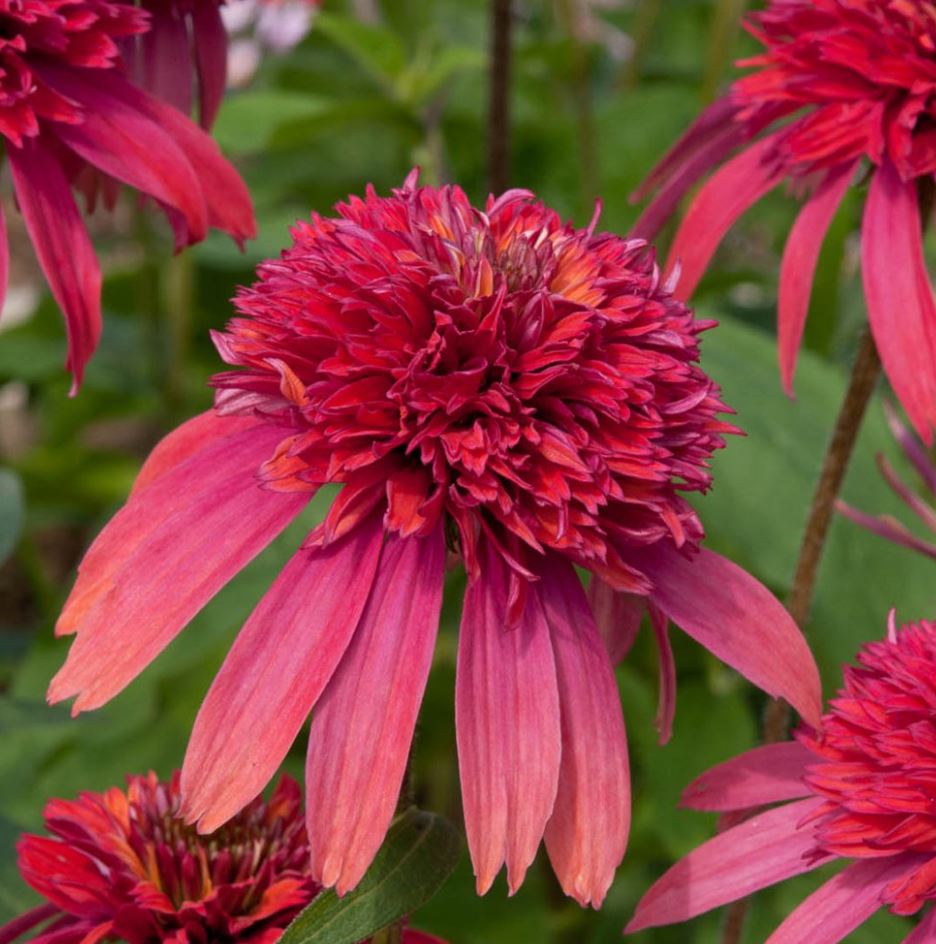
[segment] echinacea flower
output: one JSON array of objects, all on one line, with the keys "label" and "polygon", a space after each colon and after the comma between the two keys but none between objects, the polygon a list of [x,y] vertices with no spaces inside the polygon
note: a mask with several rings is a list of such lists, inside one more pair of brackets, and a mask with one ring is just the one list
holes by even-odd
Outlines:
[{"label": "echinacea flower", "polygon": [[631,794],[624,723],[614,674],[575,566],[589,569],[608,588],[599,595],[612,608],[611,590],[639,596],[761,687],[786,698],[811,720],[819,718],[818,672],[799,630],[772,595],[739,567],[700,546],[702,524],[680,491],[703,491],[711,484],[706,462],[727,430],[717,388],[696,364],[701,323],[667,291],[645,242],[576,229],[522,191],[510,191],[477,211],[458,187],[418,187],[415,173],[387,199],[372,191],[337,207],[340,216],[297,223],[291,249],[259,267],[259,281],[235,299],[239,315],[214,342],[232,371],[215,376],[216,409],[191,420],[156,447],[126,504],[89,550],[56,631],[77,637],[49,692],[53,702],[76,696],[74,712],[98,707],[130,683],[222,586],[293,520],[323,483],[343,484],[323,523],[312,531],[245,624],[200,709],[182,771],[184,814],[210,832],[231,817],[270,780],[313,708],[307,767],[307,799],[313,876],[342,893],[357,884],[382,841],[396,803],[436,640],[447,551],[463,559],[469,580],[460,630],[456,692],[457,736],[466,827],[480,892],[485,892],[506,860],[510,889],[517,889],[542,837],[564,890],[582,903],[600,903],[626,848]]},{"label": "echinacea flower", "polygon": [[[815,731],[805,727],[797,732],[796,741],[756,748],[706,772],[687,789],[682,800],[690,808],[736,814],[779,803],[707,841],[671,868],[643,897],[626,932],[684,921],[798,874],[841,860],[846,866],[801,903],[771,935],[765,944],[836,944],[882,907],[901,915],[915,915],[936,897],[936,811],[934,807],[936,758],[936,623],[926,621],[897,628],[891,613],[886,640],[865,645],[857,657],[858,665],[844,668],[844,685]],[[903,944],[924,944],[936,939],[936,910],[929,908]]]},{"label": "echinacea flower", "polygon": [[[52,799],[43,811],[48,836],[25,834],[17,845],[20,875],[47,902],[0,928],[0,941],[12,943],[32,931],[36,944],[92,944],[101,940],[144,944],[165,941],[175,944],[274,944],[294,917],[321,891],[308,872],[308,849],[299,784],[284,775],[268,800],[255,799],[221,829],[210,835],[201,835],[181,818],[178,773],[163,783],[153,774],[127,777],[128,789],[112,788],[103,793],[83,793],[75,800]],[[403,944],[443,944],[432,937],[407,929]]]},{"label": "echinacea flower", "polygon": [[689,298],[723,236],[750,206],[786,179],[807,198],[786,242],[780,273],[778,324],[780,369],[785,388],[790,393],[814,274],[824,235],[849,185],[871,173],[861,235],[862,272],[870,326],[888,378],[917,431],[930,444],[936,415],[936,308],[923,254],[920,216],[927,204],[918,197],[919,189],[932,188],[936,164],[936,7],[931,0],[772,0],[765,11],[752,15],[747,28],[765,48],[763,53],[739,64],[755,71],[735,81],[727,95],[708,107],[650,175],[641,192],[659,191],[634,230],[650,239],[687,191],[711,169],[723,164],[696,195],[677,233],[670,258],[683,268],[676,294]]},{"label": "echinacea flower", "polygon": [[[77,386],[101,333],[101,272],[71,188],[81,191],[92,208],[99,197],[111,204],[116,197],[116,182],[124,183],[156,201],[170,219],[178,248],[204,239],[209,227],[220,228],[240,242],[255,234],[251,202],[244,183],[205,133],[173,108],[141,90],[127,78],[119,47],[149,29],[148,15],[131,5],[107,0],[0,0],[0,128],[17,202],[48,283],[65,317],[69,339],[68,365]],[[0,218],[0,303],[6,290],[8,259],[6,226]]]},{"label": "echinacea flower", "polygon": [[[894,492],[910,509],[924,526],[936,533],[936,464],[927,450],[907,427],[902,423],[893,409],[885,404],[886,416],[894,437],[919,476],[928,498],[916,493],[900,476],[884,455],[878,455],[877,460],[879,468],[885,480]],[[893,542],[936,559],[936,541],[922,538],[915,534],[901,522],[889,515],[872,516],[839,500],[837,507],[840,512],[872,532]]]}]

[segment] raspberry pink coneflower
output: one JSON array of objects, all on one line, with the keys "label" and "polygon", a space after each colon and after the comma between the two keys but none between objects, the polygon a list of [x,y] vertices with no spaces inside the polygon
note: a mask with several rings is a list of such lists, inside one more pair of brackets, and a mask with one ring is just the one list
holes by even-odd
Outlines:
[{"label": "raspberry pink coneflower", "polygon": [[[75,801],[51,800],[44,809],[48,836],[24,835],[18,846],[21,877],[48,902],[0,928],[0,941],[11,942],[29,933],[36,944],[92,944],[99,941],[122,941],[128,944],[154,944],[163,940],[177,944],[274,944],[287,925],[321,890],[308,873],[308,847],[299,786],[284,776],[267,802],[256,798],[222,829],[208,836],[200,835],[181,818],[178,775],[163,783],[152,774],[129,777],[127,791],[113,788],[101,794],[83,793]],[[403,944],[443,944],[435,938],[407,930]]]},{"label": "raspberry pink coneflower", "polygon": [[[253,213],[246,187],[208,136],[175,110],[141,90],[127,78],[119,52],[120,46],[149,29],[148,16],[134,6],[109,0],[0,0],[0,130],[18,204],[50,287],[65,316],[69,339],[68,364],[77,386],[101,332],[100,269],[71,188],[79,189],[93,206],[100,191],[108,202],[114,200],[114,181],[125,183],[155,200],[173,224],[178,248],[203,239],[209,227],[221,228],[239,241],[254,234]],[[0,302],[6,290],[8,255],[5,226],[0,218]]]},{"label": "raspberry pink coneflower", "polygon": [[215,340],[223,359],[238,369],[216,376],[216,407],[168,436],[147,462],[129,501],[88,552],[57,630],[78,636],[49,693],[54,702],[77,695],[75,712],[102,705],[135,677],[222,586],[295,517],[324,482],[343,484],[323,524],[315,528],[245,624],[199,712],[183,770],[184,810],[206,830],[215,829],[255,796],[271,778],[313,708],[306,777],[313,875],[342,892],[354,886],[373,858],[393,814],[436,639],[447,550],[461,555],[469,577],[460,633],[456,693],[457,736],[467,832],[480,890],[487,890],[505,860],[511,889],[518,887],[542,837],[564,889],[582,902],[600,903],[627,844],[630,798],[625,729],[613,671],[575,566],[601,576],[605,604],[613,590],[640,596],[757,684],[788,699],[811,720],[819,718],[819,686],[815,664],[796,626],[767,590],[730,562],[699,547],[702,525],[680,491],[704,491],[711,481],[705,463],[727,429],[716,387],[696,364],[701,323],[668,293],[645,243],[574,228],[518,190],[475,210],[459,188],[418,187],[414,175],[390,197],[353,198],[332,217],[296,224],[293,247],[259,268],[260,281],[237,295],[238,317]]},{"label": "raspberry pink coneflower", "polygon": [[932,188],[936,163],[936,3],[925,0],[771,0],[766,11],[752,16],[748,29],[766,48],[762,54],[741,64],[755,71],[735,82],[727,95],[708,108],[651,174],[642,191],[659,190],[656,198],[637,225],[637,232],[651,237],[694,183],[737,151],[700,190],[680,227],[670,257],[683,265],[677,292],[683,298],[692,293],[722,237],[745,210],[785,179],[808,196],[786,244],[779,283],[779,353],[783,384],[791,391],[813,276],[823,238],[837,208],[864,161],[873,169],[862,225],[862,269],[870,326],[888,378],[920,435],[930,442],[936,415],[936,308],[923,257],[918,187]]},{"label": "raspberry pink coneflower", "polygon": [[[714,837],[680,861],[652,887],[638,906],[628,932],[683,921],[788,878],[840,859],[849,863],[791,913],[765,944],[836,944],[883,906],[900,915],[915,915],[936,896],[936,736],[936,700],[932,681],[936,678],[936,622],[913,623],[896,630],[892,614],[886,640],[866,645],[859,654],[857,667],[845,667],[845,684],[816,731],[800,730],[796,742],[759,747],[707,772],[688,788],[683,801],[692,808],[735,813],[789,800]],[[936,939],[936,912],[931,907],[903,944],[922,944]]]}]

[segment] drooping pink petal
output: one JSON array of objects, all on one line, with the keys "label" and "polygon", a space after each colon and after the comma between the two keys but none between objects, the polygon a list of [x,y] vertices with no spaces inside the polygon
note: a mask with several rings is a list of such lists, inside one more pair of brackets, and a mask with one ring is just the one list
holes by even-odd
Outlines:
[{"label": "drooping pink petal", "polygon": [[509,572],[504,559],[485,542],[481,549],[481,571],[466,590],[459,641],[456,687],[456,729],[465,824],[479,895],[487,891],[506,860],[510,893],[516,892],[536,852],[555,803],[559,775],[561,745],[559,696],[549,630],[536,591],[529,594],[519,625],[507,628]]},{"label": "drooping pink petal", "polygon": [[59,123],[56,127],[56,136],[91,165],[179,212],[184,217],[191,241],[196,242],[205,238],[208,226],[208,213],[203,186],[191,162],[172,134],[146,114],[131,105],[118,93],[122,79],[115,74],[102,81],[92,74],[87,78],[59,68],[50,67],[42,73],[60,91],[78,97],[86,107],[83,121],[77,124]]},{"label": "drooping pink petal", "polygon": [[862,272],[870,326],[887,377],[921,438],[930,446],[933,441],[933,426],[936,422],[936,373],[932,370],[936,355],[936,309],[924,259],[916,184],[913,180],[904,181],[890,162],[886,160],[874,172],[867,199],[862,227]]},{"label": "drooping pink petal", "polygon": [[[155,2],[143,4],[150,17],[150,30],[142,37],[140,53],[142,86],[186,115],[191,111],[192,77],[183,64],[189,56],[190,44],[185,15],[180,4]],[[192,8],[198,9],[203,3],[195,3]]]},{"label": "drooping pink petal", "polygon": [[[279,493],[263,491],[253,477],[232,476],[225,490],[201,492],[147,536],[110,577],[113,586],[88,606],[65,664],[50,684],[48,698],[54,703],[76,695],[72,713],[99,707],[120,691],[158,655],[211,598],[277,536],[307,504],[308,493]],[[152,486],[154,490],[166,485],[167,475]]]},{"label": "drooping pink petal", "polygon": [[655,605],[650,604],[649,610],[658,650],[659,666],[659,703],[655,722],[658,732],[660,744],[665,745],[671,738],[676,705],[677,684],[675,662],[669,635],[668,618]]},{"label": "drooping pink petal", "polygon": [[228,36],[220,12],[221,3],[203,2],[195,4],[192,11],[193,45],[198,74],[199,94],[199,116],[202,127],[211,128],[217,116],[223,97],[226,85],[227,69]]},{"label": "drooping pink petal", "polygon": [[32,909],[17,917],[0,928],[0,944],[10,944],[25,933],[44,921],[59,913],[58,906],[48,903]]},{"label": "drooping pink petal", "polygon": [[782,383],[787,394],[791,396],[798,352],[807,316],[814,275],[822,245],[829,227],[854,175],[857,164],[853,162],[830,170],[800,212],[786,242],[780,271],[778,301],[778,348]]},{"label": "drooping pink petal", "polygon": [[363,611],[372,586],[384,536],[378,516],[372,516],[346,536],[326,546],[298,550],[245,623],[200,708],[186,754],[182,774],[183,814],[205,834],[219,827],[261,791],[274,774],[345,653]]},{"label": "drooping pink petal", "polygon": [[1,206],[0,208],[0,311],[1,313],[6,297],[8,288],[9,276],[9,255],[8,232],[4,214]]},{"label": "drooping pink petal", "polygon": [[6,147],[6,155],[10,164],[17,201],[39,261],[54,296],[64,315],[68,337],[67,367],[73,375],[72,394],[81,383],[85,366],[98,343],[101,331],[101,273],[94,249],[61,166],[42,142],[24,141],[22,148]]},{"label": "drooping pink petal", "polygon": [[541,601],[550,631],[555,659],[561,719],[562,749],[558,791],[553,814],[546,827],[545,840],[551,863],[564,891],[583,905],[600,906],[626,849],[630,823],[630,783],[626,733],[616,681],[578,576],[569,562],[550,554],[539,565],[541,580],[530,589]]},{"label": "drooping pink petal", "polygon": [[797,829],[798,823],[823,803],[821,799],[811,798],[782,806],[758,815],[707,841],[679,861],[661,877],[641,899],[625,933],[633,933],[651,927],[682,922],[788,878],[817,868],[831,859],[827,856],[813,857],[809,855],[817,845],[811,828]]},{"label": "drooping pink petal", "polygon": [[690,559],[667,543],[659,542],[640,551],[634,559],[655,583],[651,598],[678,626],[722,660],[769,694],[787,699],[810,725],[817,725],[821,714],[821,685],[817,666],[803,635],[787,612],[771,593],[752,576],[726,558],[705,549]]},{"label": "drooping pink petal", "polygon": [[743,126],[727,123],[705,143],[699,145],[665,180],[654,198],[643,211],[631,230],[632,235],[652,240],[675,211],[685,195],[708,171],[722,162],[746,138]]},{"label": "drooping pink petal", "polygon": [[886,419],[893,436],[931,493],[936,494],[936,465],[929,453],[921,444],[913,434],[901,421],[896,411],[889,401],[885,400],[883,406]]},{"label": "drooping pink petal", "polygon": [[636,640],[646,608],[646,602],[643,597],[614,590],[608,583],[597,576],[593,576],[588,587],[587,596],[597,627],[606,647],[612,664],[616,665],[624,659]]},{"label": "drooping pink petal", "polygon": [[801,744],[793,741],[757,747],[712,768],[692,782],[683,793],[681,800],[682,804],[693,809],[724,812],[741,810],[807,796],[811,792],[803,780],[807,764],[815,762],[817,757]]},{"label": "drooping pink petal", "polygon": [[836,502],[836,510],[864,528],[892,542],[936,559],[936,545],[918,537],[914,534],[901,522],[889,515],[873,516],[860,511],[840,500]]},{"label": "drooping pink petal", "polygon": [[784,179],[785,173],[780,164],[771,159],[777,137],[776,132],[749,146],[718,170],[704,185],[694,199],[682,222],[671,249],[666,269],[671,273],[677,263],[681,266],[681,274],[674,293],[680,299],[687,299],[691,296],[722,239],[734,223],[747,209]]},{"label": "drooping pink petal", "polygon": [[936,944],[936,910],[931,908],[922,919],[914,930],[903,940],[902,944]]},{"label": "drooping pink petal", "polygon": [[837,944],[883,906],[882,893],[888,882],[900,878],[918,864],[919,856],[905,856],[874,858],[854,862],[801,902],[797,907],[770,936],[765,944]]},{"label": "drooping pink petal", "polygon": [[[127,502],[96,538],[79,565],[77,579],[56,625],[56,636],[68,635],[78,631],[93,632],[94,621],[87,622],[92,609],[114,588],[115,579],[135,553],[174,516],[191,507],[214,503],[218,494],[247,487],[259,490],[255,471],[275,448],[282,435],[282,430],[257,424],[255,420],[227,419],[204,414],[161,442],[142,469],[140,479],[151,484],[139,488],[139,479]],[[170,468],[170,463],[177,458],[179,463]]]},{"label": "drooping pink petal", "polygon": [[326,887],[335,886],[340,896],[356,886],[373,860],[394,815],[416,723],[431,664],[441,608],[445,557],[444,532],[441,523],[427,538],[390,538],[381,553],[376,578],[351,642],[316,705],[310,732],[306,769],[308,830],[313,878]]}]

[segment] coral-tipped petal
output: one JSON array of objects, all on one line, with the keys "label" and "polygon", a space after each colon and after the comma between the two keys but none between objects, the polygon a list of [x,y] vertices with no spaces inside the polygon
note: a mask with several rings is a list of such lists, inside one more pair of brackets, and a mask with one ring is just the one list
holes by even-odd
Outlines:
[{"label": "coral-tipped petal", "polygon": [[506,860],[510,892],[517,890],[536,852],[555,802],[560,768],[560,711],[553,652],[542,608],[535,593],[529,596],[518,626],[506,628],[509,572],[507,565],[486,543],[482,550],[482,571],[467,589],[460,631],[456,688],[456,721],[459,763],[466,829],[479,894],[485,893]]},{"label": "coral-tipped petal", "polygon": [[382,543],[380,519],[373,517],[343,538],[323,548],[300,549],[280,574],[240,632],[199,711],[186,754],[182,777],[183,812],[205,832],[215,830],[259,793],[275,772],[334,672],[351,639],[370,592]]},{"label": "coral-tipped petal", "polygon": [[431,665],[442,599],[445,550],[442,526],[425,538],[391,538],[381,552],[377,575],[352,640],[316,706],[310,731],[306,770],[308,821],[312,874],[324,885],[335,885],[339,896],[356,887],[380,846],[396,808],[419,709]]},{"label": "coral-tipped petal", "polygon": [[564,891],[584,906],[600,907],[626,849],[630,823],[630,780],[625,727],[618,690],[610,662],[593,619],[578,577],[570,563],[549,555],[541,564],[541,580],[532,590],[541,600],[549,627],[555,657],[561,715],[562,753],[558,791],[554,812],[547,825],[545,836],[548,855]]}]

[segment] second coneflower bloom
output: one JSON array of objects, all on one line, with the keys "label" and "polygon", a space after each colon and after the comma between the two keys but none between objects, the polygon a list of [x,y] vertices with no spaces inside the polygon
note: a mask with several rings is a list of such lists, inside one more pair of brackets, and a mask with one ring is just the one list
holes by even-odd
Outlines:
[{"label": "second coneflower bloom", "polygon": [[727,95],[708,108],[650,175],[642,191],[657,190],[656,198],[637,225],[637,233],[651,237],[698,179],[723,164],[696,195],[676,236],[670,259],[683,270],[676,294],[689,298],[721,240],[739,216],[769,191],[788,180],[806,199],[785,246],[779,281],[779,355],[783,383],[790,392],[815,269],[826,231],[849,186],[870,175],[861,234],[862,273],[870,327],[889,380],[919,434],[931,443],[936,416],[936,308],[922,250],[921,215],[928,216],[936,162],[936,5],[930,0],[770,0],[765,11],[752,15],[748,29],[765,48],[761,54],[739,64],[753,71],[733,83]]},{"label": "second coneflower bloom", "polygon": [[688,807],[737,815],[745,811],[756,814],[698,847],[666,873],[642,899],[627,931],[680,922],[822,865],[839,862],[845,867],[800,904],[771,935],[765,944],[837,944],[882,907],[901,915],[920,915],[920,921],[902,944],[927,944],[936,938],[936,820],[934,778],[936,767],[936,623],[922,622],[897,629],[892,614],[886,640],[863,646],[856,666],[845,667],[844,685],[816,730],[801,729],[795,742],[760,746],[709,771],[688,788],[683,799]]},{"label": "second coneflower bloom", "polygon": [[[632,630],[636,602],[650,603],[668,665],[667,617],[759,686],[788,700],[814,722],[820,705],[818,673],[802,636],[773,595],[738,567],[701,547],[701,523],[681,493],[708,489],[707,461],[728,430],[717,388],[696,364],[702,324],[669,293],[645,243],[572,227],[521,191],[511,191],[477,211],[458,188],[419,187],[414,176],[390,197],[353,198],[332,217],[296,224],[293,247],[259,268],[259,282],[236,297],[239,316],[214,340],[232,371],[215,376],[216,406],[168,436],[147,461],[130,500],[89,550],[57,631],[78,636],[49,693],[54,702],[77,695],[75,712],[101,706],[141,672],[215,593],[294,519],[325,482],[343,485],[324,522],[311,532],[242,629],[198,715],[181,776],[185,814],[209,831],[232,816],[267,784],[313,709],[306,782],[313,876],[343,892],[357,884],[380,844],[395,808],[436,639],[447,552],[459,555],[469,576],[459,641],[456,706],[460,774],[469,844],[481,892],[506,862],[511,889],[518,887],[543,837],[563,888],[582,903],[600,904],[625,850],[631,813],[626,733],[612,665],[576,567],[593,572],[593,596],[615,652]],[[628,617],[608,628],[613,613]]]}]

